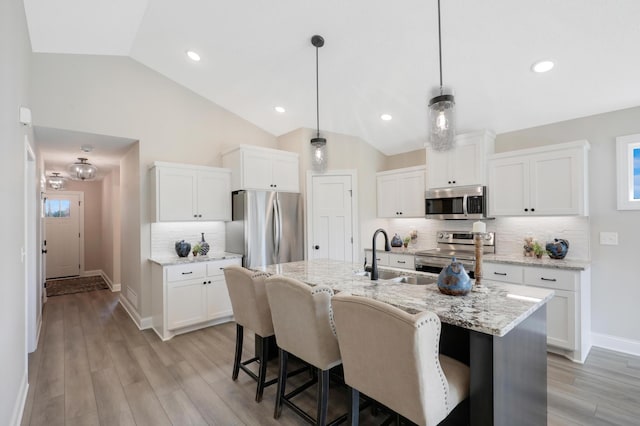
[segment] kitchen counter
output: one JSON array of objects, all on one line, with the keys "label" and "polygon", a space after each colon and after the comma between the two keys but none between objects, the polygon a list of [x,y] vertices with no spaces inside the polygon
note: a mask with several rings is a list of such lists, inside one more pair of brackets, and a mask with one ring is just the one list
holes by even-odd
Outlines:
[{"label": "kitchen counter", "polygon": [[512,264],[524,266],[537,266],[541,267],[571,270],[587,270],[590,266],[590,262],[586,260],[560,259],[553,259],[547,256],[544,256],[540,259],[533,257],[526,257],[520,254],[516,255],[483,254],[483,262],[495,263]]},{"label": "kitchen counter", "polygon": [[[355,271],[361,270],[361,266],[332,260],[316,260],[281,264],[258,268],[272,274],[281,274],[312,285],[327,285],[337,292],[347,291],[353,294],[369,297],[392,305],[411,313],[431,311],[437,314],[444,323],[495,336],[504,336],[535,311],[548,302],[555,295],[552,290],[501,283],[486,283],[487,292],[471,292],[465,296],[451,296],[443,294],[439,291],[436,284],[420,285],[399,283],[388,280],[371,281],[368,277],[354,275]],[[421,273],[402,271],[408,275],[420,275]]]},{"label": "kitchen counter", "polygon": [[211,253],[211,252],[206,255],[202,256],[194,256],[190,255],[187,257],[181,257],[175,256],[163,257],[149,258],[150,261],[159,265],[164,266],[186,264],[198,262],[203,262],[227,259],[242,258],[241,254],[227,252]]}]

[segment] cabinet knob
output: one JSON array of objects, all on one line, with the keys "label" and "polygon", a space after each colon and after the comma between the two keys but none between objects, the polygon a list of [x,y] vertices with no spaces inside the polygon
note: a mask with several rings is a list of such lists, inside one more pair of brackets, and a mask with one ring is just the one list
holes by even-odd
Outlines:
[{"label": "cabinet knob", "polygon": [[197,214],[194,214],[194,218],[197,218]]},{"label": "cabinet knob", "polygon": [[534,212],[535,210],[535,208],[531,208],[531,211]]},{"label": "cabinet knob", "polygon": [[529,212],[527,211],[530,209],[526,208],[524,210],[525,212]]},{"label": "cabinet knob", "polygon": [[314,248],[316,250],[318,250],[320,248],[319,245],[315,245]]},{"label": "cabinet knob", "polygon": [[212,282],[210,280],[206,283],[211,284]]},{"label": "cabinet knob", "polygon": [[457,182],[455,180],[451,182],[454,184]]},{"label": "cabinet knob", "polygon": [[208,283],[205,281],[203,281],[203,285],[206,285]]},{"label": "cabinet knob", "polygon": [[452,182],[453,181],[448,181],[448,184],[451,184]]}]

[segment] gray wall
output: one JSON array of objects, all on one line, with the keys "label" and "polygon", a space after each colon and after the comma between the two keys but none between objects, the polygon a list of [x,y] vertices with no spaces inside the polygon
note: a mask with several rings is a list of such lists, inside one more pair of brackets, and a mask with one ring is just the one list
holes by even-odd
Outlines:
[{"label": "gray wall", "polygon": [[[634,341],[640,345],[640,312],[638,305],[640,298],[640,288],[637,267],[640,256],[640,211],[616,211],[616,153],[615,138],[619,136],[640,133],[640,107],[633,108],[497,135],[495,151],[500,152],[583,139],[587,139],[591,144],[589,159],[590,235],[590,248],[592,264],[592,332]],[[619,246],[599,245],[599,235],[600,231],[614,231],[619,233]]]},{"label": "gray wall", "polygon": [[25,248],[25,181],[24,177],[25,135],[31,137],[32,131],[18,123],[19,106],[29,106],[28,83],[31,50],[22,0],[2,0],[0,4],[0,171],[0,191],[3,207],[0,211],[0,233],[2,240],[0,247],[0,269],[2,273],[0,305],[0,334],[2,341],[0,352],[1,377],[0,382],[0,424],[7,425],[18,420],[23,399],[26,395],[27,362],[26,343],[24,264],[21,259],[21,248]]}]

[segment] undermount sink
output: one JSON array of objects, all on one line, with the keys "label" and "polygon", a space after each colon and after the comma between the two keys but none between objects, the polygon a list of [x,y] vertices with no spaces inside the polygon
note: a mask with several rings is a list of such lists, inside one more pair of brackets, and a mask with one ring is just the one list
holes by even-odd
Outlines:
[{"label": "undermount sink", "polygon": [[[389,280],[394,282],[418,285],[422,285],[433,284],[437,282],[436,278],[425,276],[412,276],[406,275],[399,271],[379,270],[378,275],[379,279],[385,280]],[[356,271],[353,275],[360,276],[370,277],[370,271]]]}]

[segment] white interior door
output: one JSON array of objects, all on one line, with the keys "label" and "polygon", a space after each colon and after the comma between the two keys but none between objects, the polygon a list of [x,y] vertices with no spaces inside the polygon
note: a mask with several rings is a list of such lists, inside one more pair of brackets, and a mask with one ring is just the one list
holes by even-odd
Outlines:
[{"label": "white interior door", "polygon": [[353,262],[352,201],[352,179],[350,175],[314,175],[312,179],[312,196],[311,208],[312,224],[309,259],[330,259]]},{"label": "white interior door", "polygon": [[47,253],[46,279],[73,276],[79,276],[80,270],[80,194],[48,193],[45,203],[46,237]]}]

